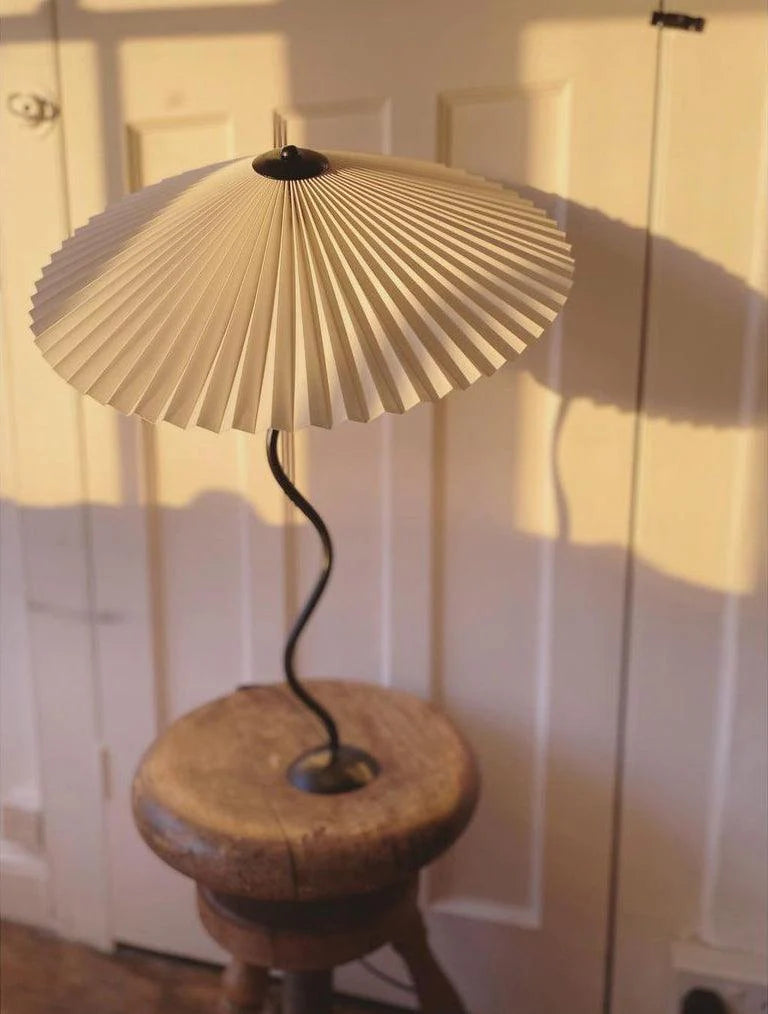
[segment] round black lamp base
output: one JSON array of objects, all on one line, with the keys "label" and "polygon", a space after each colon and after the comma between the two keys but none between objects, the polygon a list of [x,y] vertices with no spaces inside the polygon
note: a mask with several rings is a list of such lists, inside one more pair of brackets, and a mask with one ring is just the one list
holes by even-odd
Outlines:
[{"label": "round black lamp base", "polygon": [[295,788],[314,794],[341,794],[363,788],[376,778],[380,770],[378,762],[369,754],[359,748],[341,744],[335,756],[327,745],[311,749],[296,759],[288,770],[288,779]]}]

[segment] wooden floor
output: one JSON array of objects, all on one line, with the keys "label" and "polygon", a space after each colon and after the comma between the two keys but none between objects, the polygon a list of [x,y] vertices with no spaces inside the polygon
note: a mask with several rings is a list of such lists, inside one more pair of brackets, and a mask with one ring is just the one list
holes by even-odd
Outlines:
[{"label": "wooden floor", "polygon": [[[84,946],[66,942],[36,930],[5,922],[0,927],[0,1013],[5,1014],[215,1014],[219,972],[212,967],[121,947],[115,955],[105,955]],[[335,1011],[340,1014],[399,1014],[398,1009],[339,998]],[[275,987],[271,1010],[279,1011],[279,989]]]}]

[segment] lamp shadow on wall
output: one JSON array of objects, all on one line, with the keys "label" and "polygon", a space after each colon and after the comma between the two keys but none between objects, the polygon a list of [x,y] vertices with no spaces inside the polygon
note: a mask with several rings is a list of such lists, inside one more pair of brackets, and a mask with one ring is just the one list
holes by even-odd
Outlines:
[{"label": "lamp shadow on wall", "polygon": [[[615,784],[599,777],[599,757],[621,752],[628,643],[605,622],[604,607],[623,614],[626,583],[642,590],[641,630],[674,630],[683,648],[663,661],[669,678],[666,728],[658,730],[660,742],[690,740],[692,707],[714,705],[726,602],[735,600],[741,619],[739,651],[747,661],[764,656],[759,616],[765,611],[764,517],[759,490],[765,467],[758,433],[765,424],[766,297],[720,266],[662,237],[654,237],[648,269],[656,287],[634,334],[617,323],[625,300],[643,306],[647,293],[611,283],[631,277],[621,266],[646,240],[643,232],[573,202],[565,202],[565,216],[577,263],[575,285],[563,315],[561,359],[554,388],[550,341],[546,336],[499,375],[449,399],[437,409],[435,633],[435,692],[444,699],[484,758],[485,796],[479,819],[439,869],[438,891],[459,876],[469,895],[487,896],[488,870],[506,871],[498,881],[512,886],[506,915],[519,925],[536,924],[543,911],[564,913],[573,932],[557,941],[564,975],[592,967],[580,949],[599,937],[582,922],[589,897],[606,897],[606,856],[593,850],[596,842],[606,841]],[[636,850],[645,851],[652,870],[667,870],[669,896],[704,882],[706,858],[700,829],[678,819],[690,806],[690,777],[665,785],[634,785],[631,820]],[[584,486],[595,479],[589,456],[599,454],[601,427],[613,425],[618,414],[639,425],[638,461],[662,441],[679,450],[679,460],[663,478],[655,458],[654,487],[634,489],[644,504],[660,494],[669,514],[655,531],[637,514],[624,517],[629,552],[612,536],[616,493],[610,474],[584,517]],[[506,434],[516,425],[513,402],[515,371],[558,398],[549,421],[548,473],[556,509],[522,530],[498,517],[498,502],[507,502],[513,518],[520,479]],[[509,709],[510,684],[532,682],[540,660],[531,648],[539,622],[540,588],[521,589],[519,575],[535,574],[546,556],[552,558],[554,617],[545,680],[559,689],[543,724],[536,724],[536,702],[520,695],[521,714]],[[478,946],[493,962],[514,962],[523,1006],[548,1010],[547,997],[524,993],[542,984],[519,937],[498,948],[503,936],[482,930]],[[465,626],[457,626],[445,571],[472,580]],[[600,729],[583,700],[615,678],[614,710]],[[742,737],[758,742],[764,706],[748,704],[754,680],[744,689]],[[588,644],[604,645],[614,661],[607,672],[590,670]],[[482,673],[483,701],[461,692],[461,670]],[[552,864],[542,879],[543,853],[554,840],[573,865]],[[551,207],[555,196],[528,190],[538,205]],[[589,441],[581,447],[569,432],[572,416],[578,416],[577,433]],[[573,732],[580,712],[594,739]],[[700,641],[701,670],[687,669]],[[481,496],[490,487],[497,508],[488,510]],[[574,983],[573,996],[586,996],[587,980]],[[744,875],[738,889],[751,896],[750,878]],[[763,877],[755,868],[752,886]]]}]

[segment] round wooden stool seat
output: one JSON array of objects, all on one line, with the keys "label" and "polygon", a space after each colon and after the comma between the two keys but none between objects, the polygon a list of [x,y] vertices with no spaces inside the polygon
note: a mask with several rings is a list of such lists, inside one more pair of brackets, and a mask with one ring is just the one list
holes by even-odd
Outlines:
[{"label": "round wooden stool seat", "polygon": [[477,775],[472,755],[451,723],[430,705],[408,694],[360,683],[311,680],[312,691],[337,718],[342,741],[370,751],[382,765],[380,775],[364,789],[338,795],[312,795],[294,788],[286,778],[286,767],[301,753],[323,741],[320,727],[283,685],[247,687],[197,709],[169,726],[144,757],[134,781],[134,811],[139,830],[151,848],[169,865],[214,890],[266,900],[312,900],[373,891],[409,877],[451,845],[468,823],[477,798]]},{"label": "round wooden stool seat", "polygon": [[424,1011],[447,1014],[464,1012],[459,998],[431,955],[416,901],[417,873],[455,841],[470,819],[478,797],[478,777],[472,754],[452,724],[429,704],[408,694],[358,682],[310,680],[311,691],[336,718],[342,742],[370,752],[381,766],[378,776],[362,789],[337,795],[314,795],[293,787],[285,773],[293,760],[322,741],[322,728],[283,685],[248,686],[185,715],[163,732],[141,761],[133,786],[134,816],[144,840],[161,859],[198,883],[200,917],[211,935],[231,953],[233,961],[224,978],[223,1012],[259,1010],[269,966],[286,969],[287,1012],[320,1014],[331,1009],[331,969],[389,942],[403,955],[414,979]]}]

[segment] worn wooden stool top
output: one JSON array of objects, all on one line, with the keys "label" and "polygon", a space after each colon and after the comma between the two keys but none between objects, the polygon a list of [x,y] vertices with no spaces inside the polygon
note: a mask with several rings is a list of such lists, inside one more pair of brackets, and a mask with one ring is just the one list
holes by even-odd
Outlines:
[{"label": "worn wooden stool top", "polygon": [[369,750],[381,764],[381,774],[366,788],[340,795],[310,795],[295,788],[286,780],[286,767],[302,752],[322,741],[322,730],[282,684],[244,688],[193,711],[171,725],[144,756],[134,782],[134,812],[139,829],[150,847],[168,864],[213,890],[265,900],[309,901],[375,891],[408,878],[451,845],[469,821],[478,795],[477,771],[470,751],[451,723],[432,706],[406,693],[345,681],[310,680],[312,691],[337,719],[343,742]]}]

